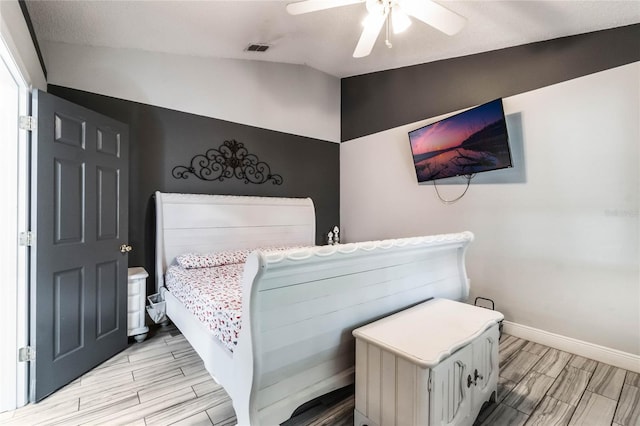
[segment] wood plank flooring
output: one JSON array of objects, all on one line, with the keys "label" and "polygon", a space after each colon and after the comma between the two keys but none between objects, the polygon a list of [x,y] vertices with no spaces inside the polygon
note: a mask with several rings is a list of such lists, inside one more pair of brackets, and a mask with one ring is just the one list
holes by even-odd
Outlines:
[{"label": "wood plank flooring", "polygon": [[640,426],[640,375],[638,374],[511,336],[503,335],[500,341],[500,372],[497,403],[485,407],[476,421],[476,426],[512,425],[537,425],[541,426],[562,425],[579,425]]},{"label": "wood plank flooring", "polygon": [[[236,420],[231,402],[224,390],[211,379],[199,358],[185,339],[173,326],[152,328],[149,338],[141,343],[131,343],[127,349],[37,404],[30,404],[15,411],[0,413],[0,425],[60,425],[95,424],[166,425],[233,425]],[[500,342],[500,375],[497,401],[483,409],[475,423],[476,426],[524,425],[581,425],[640,426],[640,375],[508,335],[503,335]],[[283,426],[314,425],[353,425],[354,392],[352,386],[305,404]]]}]

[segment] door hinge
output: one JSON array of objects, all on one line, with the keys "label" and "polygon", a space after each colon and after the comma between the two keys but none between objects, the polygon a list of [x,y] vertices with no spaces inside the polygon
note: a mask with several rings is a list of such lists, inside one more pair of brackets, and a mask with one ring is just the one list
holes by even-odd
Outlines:
[{"label": "door hinge", "polygon": [[430,373],[427,383],[427,388],[428,392],[431,392],[432,388],[432,378]]},{"label": "door hinge", "polygon": [[33,242],[33,232],[29,231],[25,231],[27,232],[21,232],[19,235],[19,245],[22,246],[32,246]]},{"label": "door hinge", "polygon": [[36,130],[36,119],[32,116],[20,116],[19,119],[19,128],[23,130],[32,131]]},{"label": "door hinge", "polygon": [[18,353],[18,361],[21,362],[27,362],[35,360],[36,356],[35,348],[34,350],[31,346],[27,346],[25,347],[19,348]]}]

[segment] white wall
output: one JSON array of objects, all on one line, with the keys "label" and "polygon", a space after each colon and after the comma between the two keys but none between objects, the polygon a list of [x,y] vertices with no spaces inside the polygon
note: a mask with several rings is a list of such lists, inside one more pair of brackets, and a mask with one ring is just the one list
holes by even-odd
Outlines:
[{"label": "white wall", "polygon": [[0,0],[0,33],[20,71],[26,82],[34,88],[46,90],[47,83],[43,71],[39,62],[35,48],[18,2],[14,0]]},{"label": "white wall", "polygon": [[[439,203],[432,185],[419,186],[416,182],[410,151],[407,132],[435,120],[429,119],[341,144],[341,222],[344,239],[351,241],[471,230],[477,236],[470,249],[467,263],[471,284],[471,300],[478,295],[491,298],[510,321],[637,355],[640,351],[639,207],[640,63],[635,63],[504,99],[504,105],[512,144],[524,146],[524,179],[519,183],[495,184],[472,183],[467,195],[455,205]],[[452,198],[464,190],[463,185],[438,186],[445,197]]]},{"label": "white wall", "polygon": [[42,47],[48,72],[48,83],[143,103],[258,127],[335,142],[340,141],[340,79],[305,66],[230,59],[217,59],[156,53],[137,50],[82,46],[60,43],[44,42]]}]

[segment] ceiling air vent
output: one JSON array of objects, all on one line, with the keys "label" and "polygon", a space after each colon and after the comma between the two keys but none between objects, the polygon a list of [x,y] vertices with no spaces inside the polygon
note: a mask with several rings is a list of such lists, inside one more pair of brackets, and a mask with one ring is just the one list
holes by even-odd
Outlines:
[{"label": "ceiling air vent", "polygon": [[254,52],[264,52],[269,49],[270,45],[266,44],[258,43],[253,43],[249,45],[248,45],[245,51]]}]

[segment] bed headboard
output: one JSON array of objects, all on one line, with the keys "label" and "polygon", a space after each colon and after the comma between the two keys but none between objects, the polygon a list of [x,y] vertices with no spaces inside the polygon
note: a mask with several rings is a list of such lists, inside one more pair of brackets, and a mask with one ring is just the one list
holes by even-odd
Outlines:
[{"label": "bed headboard", "polygon": [[281,245],[303,245],[307,246],[315,244],[315,210],[311,198],[289,198],[168,193],[155,192],[156,210],[156,290],[164,285],[164,274],[168,265],[172,263],[176,256],[185,253],[203,253],[238,248],[248,248]]}]

